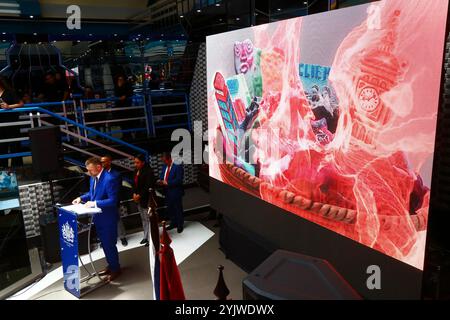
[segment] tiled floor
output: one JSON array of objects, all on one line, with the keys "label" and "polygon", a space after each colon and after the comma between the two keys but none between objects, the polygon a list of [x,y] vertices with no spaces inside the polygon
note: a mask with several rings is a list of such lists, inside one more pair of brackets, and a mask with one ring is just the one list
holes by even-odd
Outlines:
[{"label": "tiled floor", "polygon": [[214,236],[210,239],[179,266],[180,271],[185,291],[186,297],[190,300],[204,299],[209,300],[215,299],[213,292],[216,285],[219,273],[217,268],[219,264],[224,266],[224,278],[231,295],[227,297],[234,300],[238,300],[242,299],[242,280],[246,277],[246,273],[232,262],[226,259],[224,254],[219,248],[219,229],[213,227],[215,222],[209,221],[204,224],[215,232]]}]

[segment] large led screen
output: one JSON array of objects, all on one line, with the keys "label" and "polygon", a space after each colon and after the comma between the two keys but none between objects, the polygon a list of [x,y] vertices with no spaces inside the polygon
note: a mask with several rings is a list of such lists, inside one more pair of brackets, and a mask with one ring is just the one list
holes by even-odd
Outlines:
[{"label": "large led screen", "polygon": [[209,151],[210,173],[212,177],[367,246],[422,270],[423,268],[430,195],[431,178],[448,6],[448,0],[388,0],[320,14],[292,19],[207,37],[207,64]]}]

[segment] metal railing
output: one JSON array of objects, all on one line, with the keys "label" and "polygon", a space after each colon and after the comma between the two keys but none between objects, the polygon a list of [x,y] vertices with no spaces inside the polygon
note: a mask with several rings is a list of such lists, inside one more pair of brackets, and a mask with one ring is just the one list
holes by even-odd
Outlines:
[{"label": "metal railing", "polygon": [[[156,134],[155,129],[178,128],[186,127],[190,131],[192,130],[191,115],[189,101],[187,93],[183,91],[169,90],[152,90],[149,95],[148,102],[147,102],[151,120],[151,127],[155,136]],[[184,116],[187,118],[183,121],[166,124],[160,124],[158,120],[161,120],[173,117],[179,117]],[[152,99],[165,98],[167,97],[173,98],[178,97],[183,99],[183,101],[172,102],[164,103],[154,103]],[[168,112],[161,114],[158,110],[162,108],[168,111],[173,107],[183,107],[181,112]]]},{"label": "metal railing", "polygon": [[[128,132],[146,132],[149,137],[151,134],[149,123],[151,120],[146,102],[145,96],[131,96],[128,102],[141,101],[140,106],[130,102],[130,106],[124,107],[116,107],[115,104],[119,99],[114,97],[99,99],[77,99],[59,102],[49,102],[25,104],[25,107],[39,107],[44,108],[66,118],[73,120],[83,125],[91,126],[106,127],[104,133],[109,134],[114,134]],[[143,127],[121,130],[109,130],[110,124],[114,124],[119,123],[123,125],[126,122],[135,121],[140,120],[146,123]],[[128,117],[116,118],[107,116],[123,111],[141,111],[141,115],[132,118]],[[102,119],[95,121],[89,120],[89,115],[103,115]],[[49,117],[48,115],[42,115],[42,118]],[[86,135],[81,130],[79,134]],[[67,129],[72,125],[69,125],[65,128]],[[55,107],[61,110],[55,110]]]},{"label": "metal railing", "polygon": [[[23,123],[29,124],[31,128],[35,127],[35,120],[37,120],[37,126],[55,125],[55,123],[51,123],[45,120],[49,118],[57,120],[62,123],[56,125],[60,126],[62,134],[64,134],[69,138],[62,141],[62,145],[67,148],[89,156],[98,156],[98,155],[82,148],[82,146],[78,146],[70,141],[76,141],[87,144],[92,144],[110,152],[117,154],[125,158],[133,158],[132,154],[120,150],[115,147],[93,140],[88,137],[88,133],[103,138],[104,140],[112,142],[120,146],[125,147],[137,153],[142,153],[148,159],[150,154],[145,150],[129,143],[84,125],[41,107],[25,107],[9,110],[0,110],[0,117],[2,113],[27,113],[30,120],[28,121],[23,121]],[[30,156],[31,152],[27,152],[23,153],[19,153],[3,155],[0,155],[0,159],[28,156]],[[0,143],[4,143],[11,142],[11,140],[18,141],[27,140],[30,138],[20,138],[20,140],[16,139],[4,139],[0,140]],[[121,163],[116,164],[128,170],[131,170],[131,168]],[[70,157],[65,160],[71,161]],[[69,129],[75,129],[75,132]],[[45,115],[50,117],[43,116]]]},{"label": "metal railing", "polygon": [[[118,107],[114,104],[120,100],[116,97],[101,99],[80,99],[80,119],[85,126],[105,126],[105,132],[111,135],[119,133],[146,132],[148,137],[152,135],[149,122],[151,121],[150,115],[146,101],[145,96],[141,95],[136,95],[128,99],[133,102],[129,106],[123,107]],[[119,124],[123,125],[128,122],[135,122],[138,121],[145,124],[141,127],[137,127],[129,129],[125,129],[113,130],[111,127],[115,124]],[[102,115],[104,116],[100,119],[89,119],[89,116],[97,116]],[[129,113],[126,116],[122,116],[125,112]],[[137,114],[140,110],[141,114]],[[128,116],[130,112],[132,116]],[[118,117],[114,115],[120,115]]]},{"label": "metal railing", "polygon": [[[20,127],[20,136],[4,138],[0,137],[0,143],[20,143],[25,146],[29,143],[28,130],[37,126],[48,125],[58,125],[61,129],[63,146],[78,152],[89,154],[83,147],[92,144],[110,151],[115,152],[103,143],[96,141],[98,137],[130,148],[134,151],[145,153],[143,149],[138,148],[133,149],[134,146],[116,137],[117,134],[140,133],[146,133],[148,137],[156,137],[156,129],[183,128],[192,129],[191,118],[188,97],[185,92],[172,90],[153,90],[144,94],[131,97],[132,103],[127,106],[117,105],[118,98],[114,97],[99,99],[82,99],[74,96],[73,100],[58,102],[46,102],[27,104],[22,108],[11,110],[0,110],[0,114],[5,113],[20,113],[18,121],[0,123],[0,127]],[[31,156],[30,152],[17,152],[0,156],[0,159]],[[160,103],[151,100],[165,97],[176,98],[176,102]],[[125,125],[126,122],[134,122],[143,124],[139,126]],[[129,154],[116,150],[119,155],[124,156]]]}]

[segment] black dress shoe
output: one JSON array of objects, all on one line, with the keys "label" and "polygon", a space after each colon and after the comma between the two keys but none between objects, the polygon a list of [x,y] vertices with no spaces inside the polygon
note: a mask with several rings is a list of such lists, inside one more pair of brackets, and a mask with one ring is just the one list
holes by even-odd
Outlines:
[{"label": "black dress shoe", "polygon": [[140,243],[140,244],[144,244],[148,243],[148,240],[146,239],[142,239]]},{"label": "black dress shoe", "polygon": [[145,245],[145,247],[149,247],[149,243],[148,241]]},{"label": "black dress shoe", "polygon": [[165,229],[168,231],[176,228],[178,227],[174,225],[171,225]]},{"label": "black dress shoe", "polygon": [[112,273],[111,272],[109,268],[106,268],[104,269],[98,273],[100,276],[108,275]]},{"label": "black dress shoe", "polygon": [[178,227],[177,230],[178,233],[182,233],[184,229],[184,227]]},{"label": "black dress shoe", "polygon": [[126,238],[122,238],[121,241],[122,244],[125,248],[128,244],[127,239]]},{"label": "black dress shoe", "polygon": [[112,281],[119,277],[121,274],[122,273],[120,269],[119,271],[114,272],[110,272],[110,273],[107,278],[107,281],[111,282]]}]

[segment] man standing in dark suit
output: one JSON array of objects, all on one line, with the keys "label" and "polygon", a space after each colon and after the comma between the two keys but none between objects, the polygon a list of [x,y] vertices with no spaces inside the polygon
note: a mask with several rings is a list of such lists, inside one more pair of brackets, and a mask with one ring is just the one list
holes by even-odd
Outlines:
[{"label": "man standing in dark suit", "polygon": [[133,189],[133,198],[134,202],[138,204],[138,209],[140,213],[144,231],[144,237],[140,243],[149,246],[149,232],[150,222],[148,212],[149,195],[150,195],[149,189],[151,188],[154,189],[156,181],[153,171],[149,165],[147,164],[147,160],[145,156],[139,153],[134,159],[135,167]]},{"label": "man standing in dark suit", "polygon": [[113,168],[112,167],[112,158],[110,155],[106,155],[102,157],[101,156],[101,160],[103,168],[115,178],[118,191],[117,190],[118,198],[118,203],[117,205],[119,214],[118,217],[118,235],[120,239],[122,244],[125,248],[128,244],[126,237],[126,231],[124,225],[120,216],[120,192],[122,184],[122,176],[119,171]]},{"label": "man standing in dark suit", "polygon": [[108,276],[108,280],[112,281],[118,277],[121,273],[119,261],[118,252],[116,245],[117,237],[117,218],[118,214],[117,207],[118,199],[116,181],[112,175],[103,169],[100,158],[92,157],[87,160],[85,164],[89,174],[91,176],[89,192],[73,200],[73,204],[79,204],[84,201],[86,207],[93,208],[100,208],[102,212],[94,216],[93,220],[104,251],[108,267],[100,273]]},{"label": "man standing in dark suit", "polygon": [[167,229],[170,230],[176,228],[178,233],[183,232],[184,226],[184,218],[183,213],[182,198],[184,194],[183,184],[184,174],[184,170],[182,165],[178,165],[174,163],[169,152],[164,152],[162,156],[162,160],[164,163],[158,184],[163,187],[168,216],[170,217],[171,223]]}]

